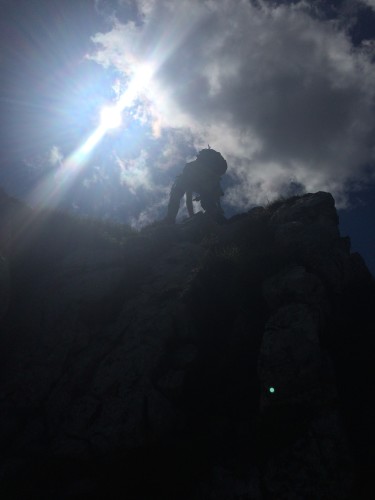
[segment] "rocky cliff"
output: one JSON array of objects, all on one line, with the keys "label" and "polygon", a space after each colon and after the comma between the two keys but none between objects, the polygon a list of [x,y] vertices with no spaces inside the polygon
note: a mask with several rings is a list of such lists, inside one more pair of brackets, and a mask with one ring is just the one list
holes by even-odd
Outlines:
[{"label": "rocky cliff", "polygon": [[318,192],[256,208],[219,226],[200,214],[180,225],[152,225],[139,233],[103,222],[78,220],[60,213],[37,213],[2,194],[0,198],[0,350],[2,373],[0,392],[1,498],[82,499],[280,500],[369,498],[366,483],[373,461],[374,432],[369,394],[373,392],[372,368],[375,295],[374,281],[360,256],[350,252],[350,239],[340,237],[334,201],[330,193]]}]

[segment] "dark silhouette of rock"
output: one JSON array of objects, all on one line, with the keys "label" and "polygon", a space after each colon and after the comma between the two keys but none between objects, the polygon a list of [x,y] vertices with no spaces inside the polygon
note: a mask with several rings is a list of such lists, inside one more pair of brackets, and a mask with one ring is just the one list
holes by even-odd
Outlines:
[{"label": "dark silhouette of rock", "polygon": [[0,319],[3,317],[7,310],[9,305],[10,295],[10,285],[9,266],[7,260],[4,256],[0,254]]},{"label": "dark silhouette of rock", "polygon": [[374,317],[375,291],[373,279],[359,255],[350,253],[350,240],[340,237],[334,201],[329,193],[306,194],[239,214],[222,226],[200,213],[181,225],[152,225],[137,233],[123,226],[75,218],[63,213],[32,210],[1,193],[0,325],[1,381],[0,388],[1,498],[80,499],[102,498],[216,500],[367,499],[374,444],[373,418],[369,396],[373,390]]}]

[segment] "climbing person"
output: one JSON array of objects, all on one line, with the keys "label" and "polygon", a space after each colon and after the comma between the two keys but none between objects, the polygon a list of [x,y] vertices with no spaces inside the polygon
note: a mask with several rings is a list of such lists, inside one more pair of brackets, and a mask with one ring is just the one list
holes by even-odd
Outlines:
[{"label": "climbing person", "polygon": [[177,176],[175,181],[171,189],[166,222],[174,223],[180,207],[180,201],[184,194],[186,195],[186,206],[190,217],[194,216],[193,201],[193,193],[198,194],[194,201],[200,201],[203,210],[213,219],[219,223],[223,223],[225,219],[220,203],[220,197],[224,195],[220,184],[221,176],[224,175],[227,169],[227,163],[221,154],[208,146],[208,148],[200,151],[195,160],[186,164],[181,174]]}]

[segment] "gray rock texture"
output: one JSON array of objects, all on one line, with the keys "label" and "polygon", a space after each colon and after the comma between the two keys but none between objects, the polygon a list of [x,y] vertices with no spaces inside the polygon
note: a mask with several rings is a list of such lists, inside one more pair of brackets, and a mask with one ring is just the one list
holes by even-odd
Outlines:
[{"label": "gray rock texture", "polygon": [[1,195],[3,239],[0,262],[0,343],[1,369],[0,400],[1,498],[84,498],[269,500],[361,498],[359,489],[364,480],[357,470],[367,470],[373,458],[370,452],[373,434],[366,392],[371,385],[370,356],[373,344],[375,293],[373,280],[360,256],[350,253],[350,242],[339,234],[338,219],[331,194],[320,192],[286,200],[233,217],[221,227],[201,213],[179,225],[153,224],[137,234],[128,228],[98,221],[81,220],[58,212],[37,212]]}]

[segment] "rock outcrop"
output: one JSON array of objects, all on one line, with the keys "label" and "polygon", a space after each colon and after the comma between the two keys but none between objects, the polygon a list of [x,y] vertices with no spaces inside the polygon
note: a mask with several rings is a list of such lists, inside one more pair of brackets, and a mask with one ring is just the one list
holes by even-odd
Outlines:
[{"label": "rock outcrop", "polygon": [[0,263],[0,346],[2,371],[0,425],[2,498],[79,499],[89,498],[266,500],[367,498],[360,489],[372,462],[373,430],[367,391],[371,390],[375,289],[373,279],[359,255],[351,253],[349,239],[340,237],[332,195],[319,192],[256,208],[233,218],[220,227],[202,214],[174,227],[156,224],[136,233],[103,223],[77,220],[63,214],[35,212],[2,196],[3,215],[0,220],[3,236]]}]

